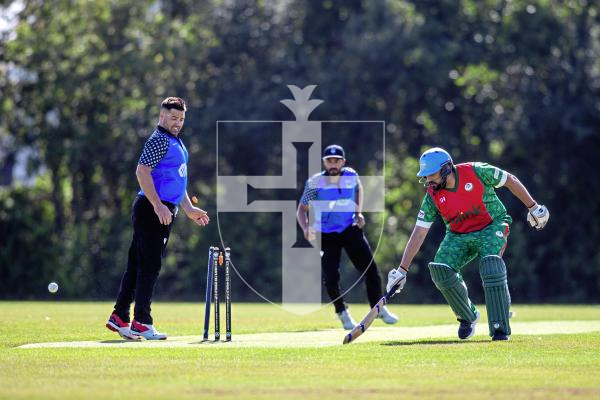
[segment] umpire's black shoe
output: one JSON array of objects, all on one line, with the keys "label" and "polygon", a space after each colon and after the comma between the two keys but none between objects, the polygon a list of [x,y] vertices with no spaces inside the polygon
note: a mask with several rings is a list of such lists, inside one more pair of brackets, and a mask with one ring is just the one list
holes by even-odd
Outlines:
[{"label": "umpire's black shoe", "polygon": [[460,323],[458,331],[458,337],[463,340],[467,339],[471,337],[475,334],[475,327],[480,317],[479,311],[476,311],[476,317],[475,321],[470,322],[465,320],[459,319],[458,320]]},{"label": "umpire's black shoe", "polygon": [[492,341],[508,341],[510,337],[510,336],[502,332],[496,331],[493,336],[492,339]]}]

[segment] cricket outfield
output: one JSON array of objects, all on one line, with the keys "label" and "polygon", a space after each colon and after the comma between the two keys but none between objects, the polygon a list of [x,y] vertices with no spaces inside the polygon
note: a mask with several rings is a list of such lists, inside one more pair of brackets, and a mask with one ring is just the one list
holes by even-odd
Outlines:
[{"label": "cricket outfield", "polygon": [[[229,343],[201,342],[202,305],[198,303],[155,303],[153,311],[157,327],[170,335],[169,340],[158,342],[124,342],[103,326],[112,306],[108,303],[56,302],[0,302],[0,398],[114,398],[128,396],[155,398],[343,398],[354,397],[387,398],[444,398],[579,399],[600,397],[600,306],[551,306],[515,305],[516,317],[512,320],[513,335],[510,342],[490,342],[484,315],[475,336],[466,342],[455,337],[456,326],[448,306],[390,305],[400,317],[400,324],[390,327],[377,320],[367,332],[350,345],[341,345],[345,333],[329,307],[305,316],[294,315],[269,304],[233,304],[233,341]],[[367,305],[351,305],[354,318],[361,318],[368,310]]]}]

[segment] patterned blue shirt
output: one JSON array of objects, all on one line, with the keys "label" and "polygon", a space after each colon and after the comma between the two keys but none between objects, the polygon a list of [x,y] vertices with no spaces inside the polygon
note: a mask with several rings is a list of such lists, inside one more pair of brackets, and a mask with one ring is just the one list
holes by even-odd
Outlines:
[{"label": "patterned blue shirt", "polygon": [[325,171],[314,175],[307,180],[303,194],[300,200],[301,204],[308,206],[312,206],[314,213],[314,221],[313,228],[317,231],[325,233],[342,232],[354,223],[355,212],[358,199],[358,187],[360,180],[357,172],[353,169],[349,167],[345,167],[341,170],[339,182],[335,183],[329,181],[328,173]]},{"label": "patterned blue shirt", "polygon": [[[185,195],[187,184],[187,174],[188,152],[181,139],[172,135],[168,131],[158,125],[154,132],[146,142],[138,163],[153,168],[151,173],[155,188],[160,199],[176,205],[180,203]],[[143,190],[140,190],[139,194],[144,195]]]}]

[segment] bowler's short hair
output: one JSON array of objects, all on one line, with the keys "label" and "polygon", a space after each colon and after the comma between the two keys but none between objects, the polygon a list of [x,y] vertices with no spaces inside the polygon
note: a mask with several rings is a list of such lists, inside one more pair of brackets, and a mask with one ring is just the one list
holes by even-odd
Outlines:
[{"label": "bowler's short hair", "polygon": [[163,100],[161,104],[161,108],[169,110],[174,109],[181,111],[186,111],[186,105],[184,100],[178,97],[167,97],[167,98]]}]

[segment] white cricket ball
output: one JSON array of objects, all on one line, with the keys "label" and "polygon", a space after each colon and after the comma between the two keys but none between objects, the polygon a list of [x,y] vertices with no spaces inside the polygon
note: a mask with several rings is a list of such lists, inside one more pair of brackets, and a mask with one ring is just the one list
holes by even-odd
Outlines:
[{"label": "white cricket ball", "polygon": [[59,287],[57,283],[56,282],[52,282],[48,284],[48,291],[51,293],[55,293],[57,292]]}]

